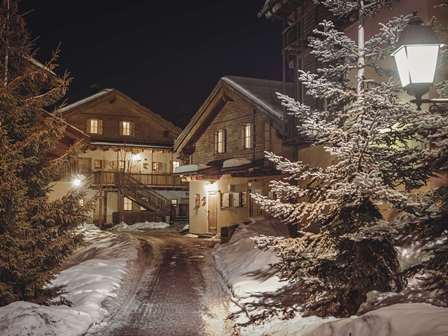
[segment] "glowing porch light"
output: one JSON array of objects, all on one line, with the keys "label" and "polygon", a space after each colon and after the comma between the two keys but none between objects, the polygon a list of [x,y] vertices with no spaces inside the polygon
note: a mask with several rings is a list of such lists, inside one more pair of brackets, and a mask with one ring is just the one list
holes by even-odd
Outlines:
[{"label": "glowing porch light", "polygon": [[206,191],[209,193],[217,192],[219,190],[218,185],[216,182],[209,182],[205,187]]}]

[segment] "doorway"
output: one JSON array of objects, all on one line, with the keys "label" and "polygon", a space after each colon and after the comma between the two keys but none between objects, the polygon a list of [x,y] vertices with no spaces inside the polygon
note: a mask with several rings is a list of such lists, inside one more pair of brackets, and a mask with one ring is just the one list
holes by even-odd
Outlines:
[{"label": "doorway", "polygon": [[209,192],[208,195],[208,232],[214,234],[218,233],[217,232],[217,217],[218,193],[216,192]]}]

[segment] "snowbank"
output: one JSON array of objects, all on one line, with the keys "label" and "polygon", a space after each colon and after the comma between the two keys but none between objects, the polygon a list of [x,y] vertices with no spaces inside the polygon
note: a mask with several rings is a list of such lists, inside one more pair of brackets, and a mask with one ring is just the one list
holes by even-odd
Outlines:
[{"label": "snowbank", "polygon": [[349,335],[354,336],[421,336],[425,335],[438,336],[444,336],[448,335],[448,309],[425,304],[398,304],[376,310],[356,318],[340,320],[323,324],[306,336],[345,336]]},{"label": "snowbank", "polygon": [[[286,285],[275,275],[270,274],[270,264],[275,263],[278,259],[272,252],[264,251],[257,248],[251,238],[259,234],[279,236],[286,234],[283,226],[275,221],[265,220],[252,220],[248,225],[241,224],[229,243],[217,246],[214,252],[214,256],[218,270],[233,294],[233,300],[240,305],[246,303],[259,301],[258,294],[265,293],[272,293]],[[303,335],[322,323],[323,319],[316,317],[309,317],[305,318],[298,316],[292,320],[271,319],[267,324],[250,326],[240,331],[241,335],[259,336],[264,335],[276,335],[281,336],[294,335]],[[239,307],[234,302],[229,309],[231,313],[238,311]],[[236,322],[245,322],[245,316],[240,316]]]},{"label": "snowbank", "polygon": [[[254,336],[350,336],[421,336],[425,335],[438,336],[448,336],[448,309],[425,304],[397,304],[376,310],[357,317],[337,320],[333,318],[323,319],[315,316],[309,317],[296,316],[294,319],[284,320],[277,318],[272,319],[261,325],[255,325],[244,328],[240,331],[241,335]],[[214,252],[214,256],[218,270],[231,291],[235,302],[230,308],[231,313],[239,310],[238,305],[259,300],[256,295],[262,293],[270,293],[284,286],[285,282],[280,282],[277,276],[269,274],[269,265],[278,259],[270,252],[262,251],[256,248],[251,237],[261,234],[278,236],[282,234],[275,222],[264,220],[258,220],[246,225],[240,225],[229,243],[218,246]],[[245,317],[241,315],[236,322],[245,322]]]},{"label": "snowbank", "polygon": [[169,228],[170,224],[163,222],[151,222],[137,223],[130,225],[127,224],[123,222],[123,223],[119,224],[114,227],[113,226],[113,230],[118,231],[136,231],[152,229],[164,229]]},{"label": "snowbank", "polygon": [[68,261],[69,267],[57,275],[52,285],[57,286],[65,285],[66,294],[62,295],[72,303],[71,307],[64,305],[41,306],[36,304],[25,302],[16,302],[0,308],[0,330],[2,336],[43,336],[59,335],[74,336],[84,334],[90,326],[100,322],[109,312],[102,306],[106,299],[115,296],[128,269],[129,263],[137,258],[137,250],[133,242],[126,236],[102,232],[92,224],[82,228],[86,241],[88,245],[79,249]]}]

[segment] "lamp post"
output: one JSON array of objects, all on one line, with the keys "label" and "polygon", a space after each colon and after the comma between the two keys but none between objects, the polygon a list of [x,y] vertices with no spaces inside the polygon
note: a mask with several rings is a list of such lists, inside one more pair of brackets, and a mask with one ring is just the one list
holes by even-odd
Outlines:
[{"label": "lamp post", "polygon": [[422,99],[423,95],[427,93],[432,86],[434,81],[438,60],[439,53],[441,45],[434,31],[428,26],[424,25],[423,20],[414,14],[408,25],[403,31],[398,42],[399,46],[397,50],[392,53],[397,67],[402,86],[406,89],[409,94],[415,96],[415,100],[418,110],[421,110],[421,105],[426,102],[439,103],[448,103],[448,99],[426,100]]}]

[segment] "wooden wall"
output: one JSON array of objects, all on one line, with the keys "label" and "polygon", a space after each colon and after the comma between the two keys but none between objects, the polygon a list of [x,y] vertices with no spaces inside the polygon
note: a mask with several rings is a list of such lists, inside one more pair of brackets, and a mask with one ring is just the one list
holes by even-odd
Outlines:
[{"label": "wooden wall", "polygon": [[[172,145],[177,135],[167,130],[155,120],[151,120],[151,115],[146,116],[142,115],[146,111],[139,111],[138,107],[119,97],[111,97],[95,103],[84,105],[66,114],[64,117],[67,121],[80,129],[87,132],[87,120],[91,118],[101,119],[103,122],[103,135],[91,135],[91,141],[119,141],[131,143],[142,143],[166,145]],[[135,125],[135,136],[120,136],[120,121],[132,121]]]},{"label": "wooden wall", "polygon": [[[208,126],[199,138],[195,143],[195,149],[192,156],[192,164],[205,164],[211,161],[218,160],[224,160],[232,158],[245,158],[249,160],[256,160],[264,158],[266,151],[274,151],[279,154],[289,155],[287,149],[283,148],[282,141],[277,131],[263,112],[257,111],[255,107],[244,100],[235,93],[226,93],[233,99],[227,103]],[[227,139],[227,147],[225,153],[216,153],[215,148],[215,133],[222,128],[226,129]],[[242,126],[247,123],[252,123],[254,136],[252,149],[244,149],[242,135]]]}]

